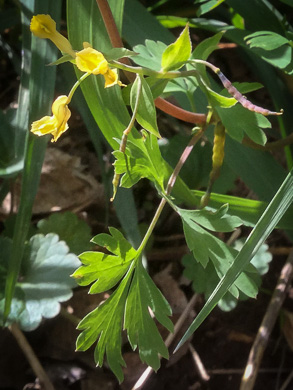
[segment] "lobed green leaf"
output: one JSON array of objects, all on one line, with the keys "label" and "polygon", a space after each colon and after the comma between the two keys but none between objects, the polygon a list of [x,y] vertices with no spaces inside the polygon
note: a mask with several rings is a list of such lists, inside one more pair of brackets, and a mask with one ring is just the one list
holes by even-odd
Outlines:
[{"label": "lobed green leaf", "polygon": [[139,354],[142,361],[145,362],[156,371],[160,366],[159,354],[165,358],[169,357],[168,349],[165,345],[159,332],[150,314],[149,307],[155,316],[169,331],[173,331],[173,325],[168,316],[171,315],[171,310],[169,305],[148,274],[140,262],[136,268],[127,299],[126,303],[124,327],[127,330],[129,341],[133,349],[139,348]]},{"label": "lobed green leaf", "polygon": [[79,257],[83,265],[76,270],[72,275],[76,280],[78,284],[84,286],[93,283],[89,291],[91,294],[98,293],[108,290],[115,286],[125,274],[129,268],[132,260],[136,257],[137,253],[118,230],[114,228],[109,228],[111,235],[105,234],[101,234],[94,237],[92,241],[98,245],[105,247],[106,249],[115,254],[115,256],[107,254],[103,252],[98,252],[94,251],[82,253]]}]

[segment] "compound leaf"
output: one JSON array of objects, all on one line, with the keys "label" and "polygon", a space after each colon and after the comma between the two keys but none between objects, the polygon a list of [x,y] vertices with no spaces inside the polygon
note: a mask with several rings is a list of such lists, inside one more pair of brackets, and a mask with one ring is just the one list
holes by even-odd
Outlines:
[{"label": "compound leaf", "polygon": [[157,141],[155,136],[147,134],[146,133],[144,139],[137,140],[136,145],[131,141],[127,142],[126,152],[124,154],[120,151],[114,151],[113,154],[117,160],[114,162],[115,172],[118,174],[123,174],[120,185],[121,187],[130,188],[142,178],[147,178],[163,190],[164,186],[164,178],[166,175],[166,166],[160,152]]},{"label": "compound leaf", "polygon": [[157,42],[147,39],[145,41],[145,45],[140,44],[133,47],[133,49],[137,55],[133,59],[134,62],[139,65],[154,70],[159,71],[161,68],[161,57],[167,46],[165,43],[159,41]]},{"label": "compound leaf", "polygon": [[127,329],[129,341],[133,349],[139,348],[139,353],[141,360],[149,365],[156,371],[160,366],[159,354],[165,358],[169,358],[168,350],[164,343],[160,334],[150,314],[149,307],[159,322],[166,327],[169,331],[173,331],[173,325],[169,317],[172,313],[169,305],[140,262],[137,266],[135,272],[126,303],[125,320],[124,327]]},{"label": "compound leaf", "polygon": [[112,227],[113,228],[109,228],[111,235],[105,234],[100,234],[94,237],[92,241],[97,244],[105,248],[114,254],[113,255],[102,252],[91,251],[82,253],[79,257],[83,265],[76,270],[72,275],[76,280],[78,284],[83,286],[88,285],[94,282],[89,291],[91,294],[103,292],[115,286],[127,271],[130,266],[131,262],[136,256],[136,251],[118,230]]},{"label": "compound leaf", "polygon": [[221,107],[215,107],[220,117],[222,122],[226,129],[228,134],[234,139],[239,142],[241,142],[244,136],[244,133],[246,133],[248,137],[258,144],[263,145],[266,143],[266,136],[261,128],[271,128],[271,123],[267,118],[261,114],[250,111],[246,109],[239,104],[237,104],[234,106],[229,108],[229,110]]},{"label": "compound leaf", "polygon": [[78,329],[83,331],[79,336],[76,344],[77,350],[84,351],[88,349],[97,339],[98,341],[94,354],[97,365],[102,366],[103,364],[105,352],[106,353],[108,364],[120,382],[123,380],[123,372],[121,367],[126,365],[121,353],[121,332],[125,303],[131,278],[133,267],[131,267],[118,287],[112,295],[103,303],[97,308],[87,315],[78,325]]}]

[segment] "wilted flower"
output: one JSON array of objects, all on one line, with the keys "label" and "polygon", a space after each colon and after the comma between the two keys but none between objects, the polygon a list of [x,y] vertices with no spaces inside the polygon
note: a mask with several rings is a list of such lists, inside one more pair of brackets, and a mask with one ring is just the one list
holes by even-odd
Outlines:
[{"label": "wilted flower", "polygon": [[62,95],[55,100],[52,105],[52,110],[53,116],[46,116],[37,121],[33,122],[31,128],[31,132],[39,136],[48,134],[52,134],[53,138],[50,142],[56,142],[61,135],[69,128],[67,122],[71,115],[71,113],[68,107],[68,96]]}]

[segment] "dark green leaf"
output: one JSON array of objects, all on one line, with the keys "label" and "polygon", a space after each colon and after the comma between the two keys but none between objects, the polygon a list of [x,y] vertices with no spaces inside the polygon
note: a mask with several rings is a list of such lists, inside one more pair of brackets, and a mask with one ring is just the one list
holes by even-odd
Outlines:
[{"label": "dark green leaf", "polygon": [[136,115],[136,119],[139,124],[145,129],[156,136],[156,137],[161,138],[158,129],[156,115],[156,111],[152,94],[151,90],[148,84],[143,77],[137,77],[132,86],[130,96],[130,104],[133,111],[136,105],[137,99],[139,99],[138,108]]},{"label": "dark green leaf", "polygon": [[124,326],[128,334],[129,341],[133,349],[139,348],[139,353],[141,360],[149,365],[156,371],[160,366],[159,354],[165,358],[169,358],[168,350],[164,343],[160,334],[150,314],[149,309],[150,308],[159,322],[161,322],[169,331],[173,331],[173,325],[168,316],[171,316],[171,310],[169,305],[148,274],[140,262],[136,268],[127,299],[126,305]]},{"label": "dark green leaf", "polygon": [[215,107],[227,132],[231,137],[239,142],[243,141],[244,133],[246,133],[248,137],[258,144],[264,145],[267,139],[264,133],[260,128],[270,128],[271,124],[269,120],[261,114],[250,111],[246,109],[239,104],[227,109],[219,107]]},{"label": "dark green leaf", "polygon": [[64,240],[69,247],[70,252],[77,254],[77,255],[84,251],[89,249],[90,245],[91,234],[91,230],[87,223],[79,218],[74,214],[68,211],[64,213],[57,213],[53,214],[46,219],[40,220],[37,225],[40,233],[44,234],[51,233],[55,233],[59,235],[60,240]]},{"label": "dark green leaf", "polygon": [[279,47],[289,43],[288,39],[283,36],[273,32],[274,31],[258,31],[254,33],[246,36],[245,38],[246,42],[250,47],[251,48],[255,47],[260,48],[266,50],[273,50],[279,48]]},{"label": "dark green leaf", "polygon": [[99,366],[103,366],[104,356],[106,354],[108,363],[111,369],[120,381],[120,383],[123,379],[123,372],[121,367],[126,365],[121,353],[121,331],[125,304],[133,269],[134,267],[130,268],[119,286],[109,298],[97,308],[86,316],[78,325],[78,329],[83,331],[78,337],[76,345],[78,350],[83,351],[87,350],[90,346],[98,340],[98,343],[95,349],[95,361]]}]

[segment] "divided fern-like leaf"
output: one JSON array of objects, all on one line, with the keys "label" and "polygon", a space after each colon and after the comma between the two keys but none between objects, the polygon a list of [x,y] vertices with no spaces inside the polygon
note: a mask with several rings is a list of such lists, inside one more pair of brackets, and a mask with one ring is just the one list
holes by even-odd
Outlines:
[{"label": "divided fern-like leaf", "polygon": [[85,351],[97,342],[94,355],[97,365],[102,366],[106,354],[109,366],[121,383],[123,379],[122,367],[126,365],[121,353],[122,343],[121,333],[124,318],[124,327],[127,331],[129,340],[133,350],[138,347],[141,360],[157,370],[160,365],[159,355],[168,358],[168,351],[150,314],[150,309],[158,321],[171,332],[174,326],[168,317],[171,313],[171,308],[142,265],[139,254],[124,237],[121,232],[114,228],[109,228],[110,234],[100,234],[92,239],[94,243],[107,249],[110,253],[98,252],[85,252],[79,256],[83,264],[73,275],[81,286],[93,283],[90,289],[90,293],[98,293],[112,288],[122,279],[119,285],[109,298],[84,318],[77,327],[82,331],[77,340],[77,350]]},{"label": "divided fern-like leaf", "polygon": [[158,354],[166,358],[169,357],[168,349],[165,345],[150,313],[149,308],[151,309],[156,319],[170,331],[173,331],[173,322],[167,317],[171,315],[171,310],[169,305],[148,274],[140,262],[136,268],[126,304],[125,319],[124,327],[127,329],[129,341],[133,349],[139,348],[139,353],[141,360],[151,366],[156,370],[160,367],[160,362]]}]

